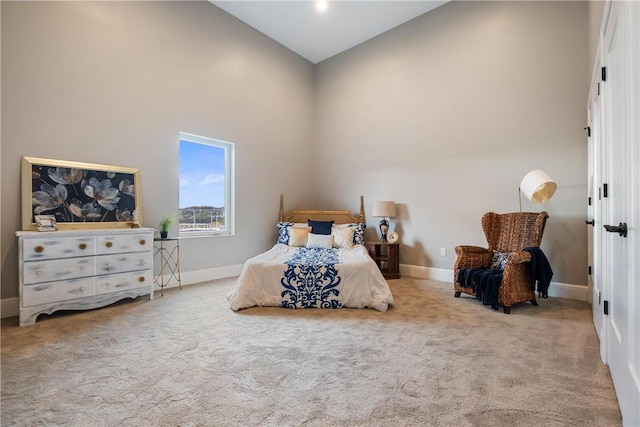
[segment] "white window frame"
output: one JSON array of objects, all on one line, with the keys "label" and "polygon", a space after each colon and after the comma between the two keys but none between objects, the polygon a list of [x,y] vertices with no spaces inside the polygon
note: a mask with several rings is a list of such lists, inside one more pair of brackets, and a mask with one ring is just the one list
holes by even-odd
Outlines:
[{"label": "white window frame", "polygon": [[235,235],[235,144],[227,141],[197,135],[184,132],[179,132],[179,141],[184,141],[217,147],[224,150],[224,162],[225,168],[224,172],[225,198],[224,202],[225,212],[225,230],[221,231],[204,230],[202,231],[179,231],[179,236],[183,238],[221,236],[226,236]]}]

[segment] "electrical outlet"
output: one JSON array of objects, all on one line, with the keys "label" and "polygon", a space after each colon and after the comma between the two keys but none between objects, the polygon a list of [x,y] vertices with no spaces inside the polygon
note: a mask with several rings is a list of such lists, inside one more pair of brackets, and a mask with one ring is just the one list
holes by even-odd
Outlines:
[{"label": "electrical outlet", "polygon": [[441,248],[440,253],[440,254],[442,257],[446,257],[447,256],[447,252],[446,248]]}]

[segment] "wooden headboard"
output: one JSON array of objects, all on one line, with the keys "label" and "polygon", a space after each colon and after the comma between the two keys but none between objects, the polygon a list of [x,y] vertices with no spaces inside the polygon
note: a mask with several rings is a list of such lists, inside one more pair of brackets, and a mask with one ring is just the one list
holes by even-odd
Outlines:
[{"label": "wooden headboard", "polygon": [[348,210],[294,210],[288,215],[284,215],[283,197],[281,194],[280,199],[280,208],[279,221],[282,222],[286,221],[291,222],[306,223],[308,219],[323,221],[329,221],[333,220],[335,224],[358,223],[365,223],[364,206],[364,201],[363,196],[360,196],[360,211],[359,215],[354,215]]}]

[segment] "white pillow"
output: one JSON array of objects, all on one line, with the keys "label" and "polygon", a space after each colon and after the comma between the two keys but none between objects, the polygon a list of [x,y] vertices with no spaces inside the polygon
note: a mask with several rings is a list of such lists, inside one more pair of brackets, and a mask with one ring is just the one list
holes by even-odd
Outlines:
[{"label": "white pillow", "polygon": [[323,235],[319,234],[309,233],[307,242],[306,247],[309,248],[321,248],[330,249],[332,248],[333,236],[331,235]]},{"label": "white pillow", "polygon": [[303,228],[289,227],[289,238],[288,245],[294,247],[302,247],[306,246],[309,233],[309,228]]},{"label": "white pillow", "polygon": [[364,232],[366,225],[362,223],[349,223],[345,224],[334,224],[333,227],[340,229],[351,228],[354,230],[353,235],[353,239],[352,246],[359,245],[364,245],[365,242],[364,237]]},{"label": "white pillow", "polygon": [[331,235],[333,236],[333,247],[338,248],[349,248],[353,247],[354,233],[354,228],[352,227],[345,228],[337,227],[332,227],[332,231]]}]

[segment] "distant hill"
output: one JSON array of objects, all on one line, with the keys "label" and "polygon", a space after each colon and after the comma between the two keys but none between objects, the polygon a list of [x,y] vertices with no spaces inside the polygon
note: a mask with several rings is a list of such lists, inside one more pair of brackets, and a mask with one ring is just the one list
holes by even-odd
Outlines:
[{"label": "distant hill", "polygon": [[200,206],[189,206],[191,207],[181,208],[180,211],[179,222],[181,223],[212,224],[210,223],[224,224],[224,215],[225,211],[224,207]]}]

